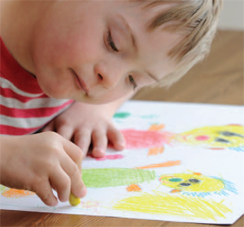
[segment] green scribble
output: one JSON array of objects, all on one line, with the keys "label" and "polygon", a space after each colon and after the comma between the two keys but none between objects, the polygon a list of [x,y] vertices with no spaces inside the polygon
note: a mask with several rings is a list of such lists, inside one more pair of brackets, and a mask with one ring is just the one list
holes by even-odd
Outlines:
[{"label": "green scribble", "polygon": [[152,180],[156,179],[156,175],[154,171],[147,170],[141,169],[118,168],[104,168],[102,169],[83,169],[82,172],[82,179],[85,184],[87,187],[96,188],[107,187],[111,187],[135,184],[144,182],[148,182]]},{"label": "green scribble", "polygon": [[126,118],[130,116],[131,114],[127,112],[117,112],[119,113],[114,113],[116,114],[112,117],[117,118]]}]

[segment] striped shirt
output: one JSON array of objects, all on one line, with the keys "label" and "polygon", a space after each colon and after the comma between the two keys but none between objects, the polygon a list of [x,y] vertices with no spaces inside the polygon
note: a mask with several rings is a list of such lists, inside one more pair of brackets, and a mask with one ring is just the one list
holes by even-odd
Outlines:
[{"label": "striped shirt", "polygon": [[22,68],[9,52],[3,42],[1,37],[1,47],[0,88],[0,135],[22,135],[34,133],[70,106],[74,102],[71,100],[52,99],[43,93],[35,77]]}]

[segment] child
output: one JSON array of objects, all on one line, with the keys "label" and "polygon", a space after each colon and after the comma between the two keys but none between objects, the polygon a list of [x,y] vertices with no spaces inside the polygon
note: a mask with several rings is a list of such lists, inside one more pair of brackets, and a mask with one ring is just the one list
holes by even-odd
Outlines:
[{"label": "child", "polygon": [[[146,0],[134,1],[130,0],[120,1],[81,1],[60,1],[56,0],[44,1],[33,0],[29,1],[1,1],[1,135],[1,179],[0,183],[9,187],[34,191],[48,205],[53,206],[57,204],[57,199],[51,190],[56,189],[59,201],[67,201],[71,192],[78,197],[83,197],[86,193],[86,188],[81,179],[81,163],[91,142],[93,146],[92,153],[95,157],[103,157],[109,141],[117,151],[124,148],[124,140],[122,134],[113,126],[111,118],[120,105],[142,87],[155,85],[168,86],[179,79],[195,64],[201,60],[208,52],[216,29],[216,25],[222,1],[218,0],[160,1]],[[34,133],[39,130],[45,126],[42,133]]]}]

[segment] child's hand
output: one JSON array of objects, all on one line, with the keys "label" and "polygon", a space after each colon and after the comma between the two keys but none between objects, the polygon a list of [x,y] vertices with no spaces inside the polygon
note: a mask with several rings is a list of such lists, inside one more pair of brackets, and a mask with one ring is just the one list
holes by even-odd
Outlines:
[{"label": "child's hand", "polygon": [[52,188],[56,190],[60,201],[64,202],[69,200],[69,196],[71,192],[78,197],[84,197],[86,193],[86,188],[81,178],[81,164],[83,157],[82,152],[78,146],[54,132],[46,132],[32,135],[7,137],[1,137],[1,148],[0,152],[1,157],[0,161],[1,181],[0,183],[6,186],[19,189],[26,189],[35,192],[46,205],[53,206],[58,202],[53,193]]},{"label": "child's hand", "polygon": [[109,110],[108,105],[95,105],[80,103],[76,102],[67,110],[63,113],[57,117],[44,128],[43,131],[55,131],[61,135],[66,139],[74,141],[75,144],[81,148],[85,157],[88,150],[91,143],[92,143],[92,155],[95,157],[103,157],[107,148],[108,142],[112,143],[113,148],[117,150],[122,150],[125,145],[124,139],[122,133],[112,124],[111,117],[113,116],[113,112]]}]

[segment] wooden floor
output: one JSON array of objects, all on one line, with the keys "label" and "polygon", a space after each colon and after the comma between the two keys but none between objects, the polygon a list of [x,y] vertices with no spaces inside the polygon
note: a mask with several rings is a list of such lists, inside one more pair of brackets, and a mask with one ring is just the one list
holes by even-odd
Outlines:
[{"label": "wooden floor", "polygon": [[[167,90],[161,88],[143,89],[132,99],[141,100],[170,101],[175,102],[208,103],[221,104],[240,105],[244,105],[244,60],[243,56],[244,52],[244,32],[223,31],[219,31],[213,45],[212,50],[208,58],[202,63],[193,68],[186,76]],[[149,227],[147,226],[164,227],[209,227],[214,225],[187,223],[182,223],[142,220],[103,217],[70,215],[60,214],[8,211],[0,210],[0,226],[64,226],[95,227],[103,226],[106,227],[123,226],[127,227],[132,226]],[[244,216],[231,226],[234,227],[244,227]]]}]

